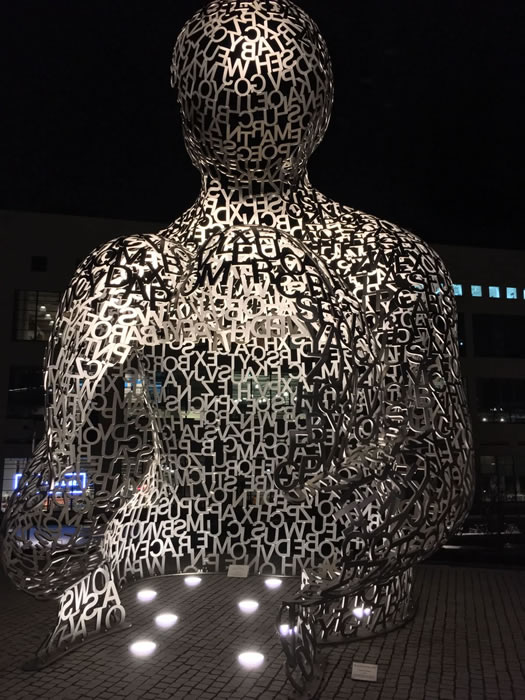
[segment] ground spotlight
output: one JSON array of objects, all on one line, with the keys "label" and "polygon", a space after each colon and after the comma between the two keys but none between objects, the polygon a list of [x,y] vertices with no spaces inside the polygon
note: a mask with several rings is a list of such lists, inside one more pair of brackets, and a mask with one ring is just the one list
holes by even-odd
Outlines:
[{"label": "ground spotlight", "polygon": [[139,640],[130,645],[129,649],[132,654],[137,657],[143,658],[151,655],[155,650],[157,645],[153,642],[149,640]]},{"label": "ground spotlight", "polygon": [[238,661],[244,669],[250,670],[255,669],[261,666],[264,661],[264,657],[261,653],[253,651],[242,652],[238,657]]}]

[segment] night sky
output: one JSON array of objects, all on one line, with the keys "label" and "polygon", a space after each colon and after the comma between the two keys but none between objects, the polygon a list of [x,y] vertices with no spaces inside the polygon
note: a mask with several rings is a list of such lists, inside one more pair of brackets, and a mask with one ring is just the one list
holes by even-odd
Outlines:
[{"label": "night sky", "polygon": [[[521,0],[299,0],[299,4],[316,20],[327,41],[334,62],[336,98],[328,136],[311,161],[311,181],[332,198],[403,225],[431,242],[525,248],[523,179],[524,147],[525,3]],[[184,150],[175,93],[168,84],[172,45],[185,20],[204,3],[198,0],[75,0],[20,0],[4,3],[0,49],[2,60],[1,154],[0,208],[170,222],[198,195],[199,180]]]}]

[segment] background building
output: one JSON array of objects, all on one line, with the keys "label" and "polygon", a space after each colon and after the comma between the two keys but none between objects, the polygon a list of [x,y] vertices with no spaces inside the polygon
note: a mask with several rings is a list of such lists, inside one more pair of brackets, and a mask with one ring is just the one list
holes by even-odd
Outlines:
[{"label": "background building", "polygon": [[[477,472],[476,498],[469,526],[483,531],[524,530],[525,516],[525,273],[525,251],[448,246],[434,246],[443,259],[453,279],[459,314],[459,336],[464,378],[472,420]],[[61,294],[66,287],[78,263],[96,246],[120,235],[158,231],[165,223],[143,222],[3,211],[0,215],[0,236],[11,244],[5,254],[4,273],[0,280],[2,313],[4,320],[4,341],[1,347],[0,394],[0,466],[3,501],[8,497],[43,430],[43,404],[42,365],[45,346]]]},{"label": "background building", "polygon": [[471,524],[477,522],[492,531],[519,529],[525,531],[525,251],[451,246],[435,246],[445,263],[453,279],[459,315],[458,327],[463,374],[467,392],[472,422],[477,472],[476,500],[472,512]]}]

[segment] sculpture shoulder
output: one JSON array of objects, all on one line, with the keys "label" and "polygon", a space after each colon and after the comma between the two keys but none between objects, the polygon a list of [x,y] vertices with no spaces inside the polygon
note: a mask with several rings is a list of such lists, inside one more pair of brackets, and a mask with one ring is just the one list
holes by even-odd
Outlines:
[{"label": "sculpture shoulder", "polygon": [[384,286],[402,289],[423,289],[437,293],[452,293],[451,281],[443,261],[430,245],[414,234],[386,220],[346,207],[340,207],[335,218],[316,236],[315,247],[322,257],[346,279],[360,280],[375,289]]},{"label": "sculpture shoulder", "polygon": [[376,221],[377,228],[373,235],[367,234],[366,239],[366,246],[368,254],[373,256],[373,248],[377,249],[377,260],[384,260],[387,265],[391,265],[398,274],[418,275],[430,279],[434,276],[439,277],[441,282],[449,282],[449,276],[445,266],[439,255],[429,244],[413,233],[387,221],[373,217],[366,217]]},{"label": "sculpture shoulder", "polygon": [[159,302],[168,297],[177,281],[187,260],[187,253],[181,246],[163,236],[162,232],[129,235],[116,238],[94,249],[78,267],[62,300],[61,307],[63,311],[84,303],[93,304],[119,298],[141,305],[155,301]]}]

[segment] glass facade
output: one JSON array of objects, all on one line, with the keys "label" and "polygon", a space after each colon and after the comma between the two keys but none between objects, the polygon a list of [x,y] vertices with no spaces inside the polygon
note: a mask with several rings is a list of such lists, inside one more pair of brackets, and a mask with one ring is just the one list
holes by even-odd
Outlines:
[{"label": "glass facade", "polygon": [[[56,480],[53,489],[48,491],[47,495],[53,498],[46,498],[43,503],[43,508],[49,512],[53,512],[54,504],[60,503],[84,492],[93,495],[93,484],[89,483],[87,467],[82,466],[85,459],[81,457],[80,468],[78,474],[74,471],[62,474],[60,480]],[[8,501],[12,494],[18,487],[24,471],[30,462],[30,458],[4,458],[3,471],[2,498],[2,510],[6,507]],[[47,486],[49,482],[43,482],[43,489]],[[70,507],[73,508],[73,500]]]},{"label": "glass facade", "polygon": [[16,290],[15,302],[14,327],[13,339],[19,341],[47,341],[51,332],[58,307],[60,292],[48,292],[21,290]]},{"label": "glass facade", "polygon": [[42,367],[21,367],[15,366],[10,368],[7,413],[8,417],[13,418],[33,418],[38,417],[43,418],[44,410],[44,402],[43,371]]},{"label": "glass facade", "polygon": [[17,482],[17,475],[23,472],[29,462],[29,458],[8,458],[4,459],[3,470],[2,499],[2,509],[4,510],[7,504],[7,502],[14,490]]},{"label": "glass facade", "polygon": [[474,354],[479,357],[520,358],[525,358],[525,320],[522,316],[485,314],[473,314],[472,318],[473,324]]},{"label": "glass facade", "polygon": [[459,352],[460,356],[466,356],[466,349],[465,336],[466,338],[465,329],[465,319],[463,313],[458,313],[458,327],[457,325]]},{"label": "glass facade", "polygon": [[496,422],[525,423],[525,378],[477,378],[477,395],[478,417],[483,422]]},{"label": "glass facade", "polygon": [[525,502],[525,456],[504,456],[482,455],[480,459],[480,471],[478,479],[478,496],[482,502]]}]

